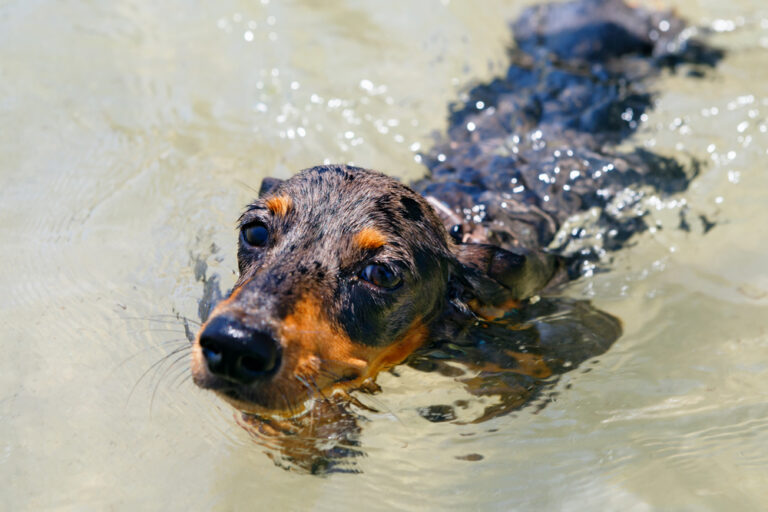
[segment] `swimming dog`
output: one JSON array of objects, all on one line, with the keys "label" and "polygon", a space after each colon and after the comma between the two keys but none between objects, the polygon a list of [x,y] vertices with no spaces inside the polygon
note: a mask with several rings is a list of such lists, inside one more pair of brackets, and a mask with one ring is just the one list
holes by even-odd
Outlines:
[{"label": "swimming dog", "polygon": [[[327,403],[331,394],[375,387],[376,375],[405,361],[417,369],[457,376],[474,394],[502,397],[477,420],[496,416],[529,402],[547,380],[606,350],[621,333],[619,321],[585,302],[541,298],[546,292],[583,273],[602,251],[616,249],[645,226],[642,215],[626,216],[614,201],[626,189],[643,185],[670,192],[683,190],[694,173],[673,160],[641,149],[620,153],[612,148],[636,129],[653,100],[650,78],[686,63],[694,76],[716,63],[723,54],[693,39],[681,20],[671,13],[658,13],[630,7],[618,0],[579,0],[527,9],[513,25],[515,44],[506,76],[470,90],[469,101],[451,111],[448,137],[423,156],[430,173],[410,187],[382,173],[342,164],[309,168],[286,180],[264,179],[258,198],[246,208],[239,221],[238,279],[228,297],[215,306],[193,343],[192,374],[196,385],[216,392],[264,429],[276,421],[299,417],[309,400]],[[558,233],[569,217],[592,207],[600,210],[596,236],[584,242],[584,231]],[[450,410],[435,409],[423,415],[434,422],[453,418]],[[464,373],[445,360],[464,365]]]}]

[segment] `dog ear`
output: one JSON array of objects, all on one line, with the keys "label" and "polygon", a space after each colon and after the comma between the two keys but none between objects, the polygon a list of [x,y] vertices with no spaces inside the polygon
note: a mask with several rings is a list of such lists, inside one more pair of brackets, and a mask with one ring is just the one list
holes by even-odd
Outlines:
[{"label": "dog ear", "polygon": [[263,198],[272,191],[284,181],[277,178],[270,177],[266,177],[262,179],[259,191],[259,198]]},{"label": "dog ear", "polygon": [[545,286],[554,276],[557,266],[556,257],[540,252],[532,251],[522,248],[507,250],[491,245],[469,243],[456,246],[455,255],[459,265],[454,275],[462,301],[477,314],[487,319],[501,317],[505,312],[518,306],[520,302],[534,295]]}]

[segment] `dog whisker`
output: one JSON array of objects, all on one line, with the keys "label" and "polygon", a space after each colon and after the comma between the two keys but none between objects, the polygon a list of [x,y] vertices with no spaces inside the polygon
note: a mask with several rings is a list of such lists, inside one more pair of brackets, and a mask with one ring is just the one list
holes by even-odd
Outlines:
[{"label": "dog whisker", "polygon": [[[156,381],[150,400],[149,410],[151,416],[156,395],[162,382],[169,373],[173,369],[174,365],[182,361],[188,361],[188,355],[184,353],[172,361],[165,370]],[[164,360],[168,360],[165,357]]]},{"label": "dog whisker", "polygon": [[129,402],[133,394],[139,385],[149,373],[156,369],[175,355],[182,353],[181,358],[187,358],[188,356],[187,352],[192,349],[188,344],[175,349],[148,367],[136,381],[128,395],[126,402]]},{"label": "dog whisker", "polygon": [[138,321],[167,324],[172,325],[178,325],[179,321],[184,322],[200,326],[202,324],[198,321],[184,316],[168,314],[160,314],[156,315],[152,315],[148,317],[122,317],[123,320]]}]

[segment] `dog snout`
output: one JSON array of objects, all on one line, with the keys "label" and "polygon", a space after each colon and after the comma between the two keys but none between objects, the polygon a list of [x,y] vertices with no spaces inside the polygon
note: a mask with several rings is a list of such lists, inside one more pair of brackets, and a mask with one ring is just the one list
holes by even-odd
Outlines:
[{"label": "dog snout", "polygon": [[278,343],[269,332],[249,327],[237,320],[222,315],[211,320],[206,326],[200,336],[199,341],[203,357],[209,370],[212,374],[235,383],[247,385],[261,378],[267,377],[274,373],[280,364],[280,348]]}]

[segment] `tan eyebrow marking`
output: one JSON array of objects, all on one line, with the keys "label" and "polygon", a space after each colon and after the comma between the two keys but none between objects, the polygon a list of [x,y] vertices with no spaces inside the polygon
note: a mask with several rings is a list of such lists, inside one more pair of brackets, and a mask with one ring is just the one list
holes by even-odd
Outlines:
[{"label": "tan eyebrow marking", "polygon": [[370,227],[366,227],[356,234],[354,239],[356,244],[362,249],[369,250],[378,248],[384,245],[387,241],[386,236],[381,232],[375,228]]},{"label": "tan eyebrow marking", "polygon": [[283,195],[270,198],[266,200],[266,205],[269,210],[274,214],[280,216],[285,216],[289,212],[292,207],[292,200],[289,196]]}]

